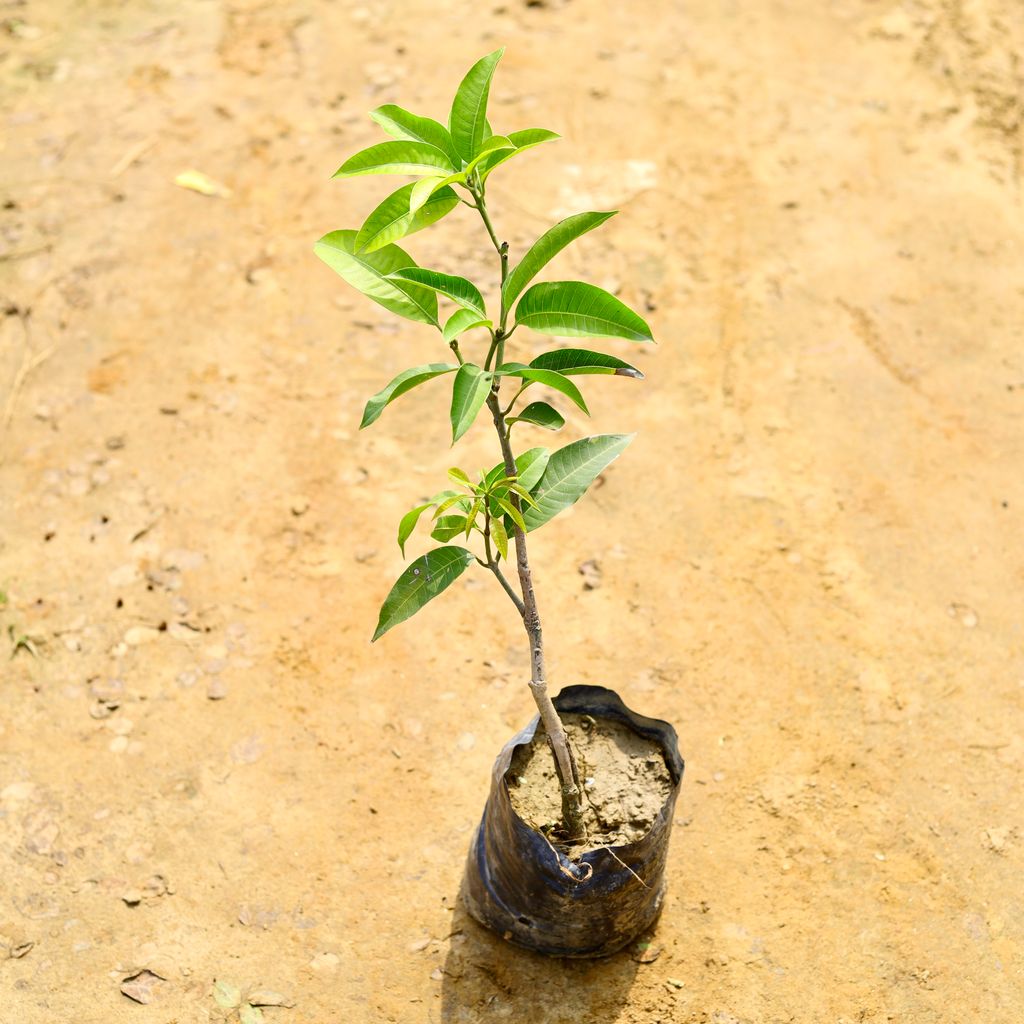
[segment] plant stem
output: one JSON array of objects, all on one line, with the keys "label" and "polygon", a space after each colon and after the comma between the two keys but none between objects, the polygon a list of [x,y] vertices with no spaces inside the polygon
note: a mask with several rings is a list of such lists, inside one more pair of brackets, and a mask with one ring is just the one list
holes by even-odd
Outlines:
[{"label": "plant stem", "polygon": [[[562,723],[548,694],[545,665],[543,635],[528,556],[525,534],[519,526],[513,524],[519,580],[522,593],[521,615],[530,645],[531,663],[531,676],[530,687],[551,747],[560,784],[563,822],[570,838],[579,839],[584,833],[581,785],[577,766]],[[511,476],[517,473],[515,462],[497,395],[492,392],[487,401],[501,445],[506,473]],[[517,510],[522,511],[518,497],[513,492],[510,499]]]},{"label": "plant stem", "polygon": [[[563,823],[570,839],[580,839],[585,833],[582,802],[583,793],[576,762],[562,723],[548,693],[545,665],[543,635],[529,561],[525,533],[513,523],[517,565],[522,599],[517,597],[490,553],[489,534],[485,534],[485,546],[490,567],[515,604],[523,620],[531,651],[531,680],[529,685],[551,748],[560,785]],[[507,476],[517,476],[517,470],[505,418],[514,402],[503,412],[499,400],[500,378],[496,378],[487,402],[498,436]],[[501,262],[501,284],[505,282],[508,272],[508,243],[499,241],[487,211],[482,192],[474,190],[476,205]],[[500,318],[488,360],[496,355],[494,367],[502,366],[508,311],[502,296]],[[509,498],[518,512],[523,511],[518,496],[512,491]]]}]

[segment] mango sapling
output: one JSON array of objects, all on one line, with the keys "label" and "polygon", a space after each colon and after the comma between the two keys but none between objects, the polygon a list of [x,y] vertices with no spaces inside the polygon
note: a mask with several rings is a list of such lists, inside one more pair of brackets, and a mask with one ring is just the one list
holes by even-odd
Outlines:
[{"label": "mango sapling", "polygon": [[[528,536],[577,501],[597,477],[630,443],[632,434],[603,434],[574,441],[553,452],[545,447],[529,447],[516,454],[513,437],[532,427],[558,432],[566,423],[562,414],[544,399],[527,402],[537,387],[555,390],[588,416],[590,411],[574,377],[602,374],[642,379],[642,372],[618,357],[582,348],[554,348],[526,362],[515,361],[510,339],[521,328],[551,337],[653,340],[646,321],[607,291],[580,281],[531,282],[566,245],[607,221],[615,211],[578,213],[549,228],[516,263],[491,218],[486,191],[491,175],[510,160],[559,137],[551,130],[529,128],[496,135],[487,121],[487,102],[501,49],[477,61],[459,85],[446,126],[389,104],[372,111],[370,117],[392,138],[349,157],[334,176],[345,179],[366,175],[396,174],[415,178],[381,201],[358,230],[332,231],[315,244],[316,254],[350,284],[388,311],[436,329],[456,361],[428,363],[404,370],[367,402],[360,427],[373,425],[390,403],[433,378],[451,376],[450,419],[453,445],[467,432],[486,407],[496,436],[496,466],[473,477],[458,467],[449,470],[449,486],[410,510],[400,521],[397,540],[402,551],[427,512],[438,546],[413,560],[396,582],[382,605],[374,641],[415,613],[475,564],[492,574],[523,622],[529,646],[531,670],[529,686],[552,752],[561,791],[561,825],[557,839],[570,844],[584,836],[583,781],[563,725],[549,695],[543,634],[528,549]],[[489,310],[479,288],[467,278],[420,267],[396,242],[441,220],[461,206],[475,211],[496,253],[499,275],[497,305]],[[453,308],[443,322],[439,314],[439,298]],[[515,560],[515,578],[511,580],[504,569]]]}]

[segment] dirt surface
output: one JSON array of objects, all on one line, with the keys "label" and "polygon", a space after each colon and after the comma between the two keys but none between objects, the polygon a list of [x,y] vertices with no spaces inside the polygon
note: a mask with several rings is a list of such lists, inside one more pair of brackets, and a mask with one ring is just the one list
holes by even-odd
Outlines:
[{"label": "dirt surface", "polygon": [[[0,31],[1,581],[0,730],[0,1019],[25,1024],[216,1020],[213,981],[276,990],[295,1006],[266,1008],[271,1023],[528,1021],[539,1023],[1016,1022],[1024,1000],[1024,622],[1024,387],[1021,194],[1024,21],[1014,0],[720,4],[518,3],[82,3],[4,4]],[[394,320],[347,289],[310,252],[322,232],[358,225],[389,183],[329,181],[343,157],[378,137],[364,111],[389,101],[440,117],[465,67],[504,44],[491,118],[496,130],[545,125],[565,135],[495,174],[491,212],[516,255],[559,214],[614,207],[622,214],[559,258],[556,277],[583,275],[649,312],[658,347],[609,349],[639,363],[648,380],[592,379],[592,424],[562,402],[569,431],[639,431],[602,486],[533,541],[554,684],[612,684],[640,712],[674,722],[687,763],[654,962],[552,963],[515,950],[475,927],[455,904],[463,862],[499,746],[531,716],[526,651],[503,594],[469,572],[437,605],[370,647],[378,605],[401,567],[394,524],[418,496],[438,490],[451,463],[444,386],[427,386],[359,434],[361,403],[402,367],[444,357],[429,329]],[[465,211],[409,243],[425,266],[494,274],[486,240]],[[491,432],[478,426],[459,445],[463,466],[493,465]],[[173,182],[186,169],[201,171],[231,191],[206,197]]]},{"label": "dirt surface", "polygon": [[[574,752],[584,784],[586,802],[584,817],[586,840],[571,846],[572,857],[606,846],[636,842],[648,832],[672,790],[672,778],[659,745],[616,722],[565,715],[564,720],[567,736]],[[560,789],[552,756],[543,728],[539,727],[532,741],[517,748],[506,776],[512,805],[519,817],[542,831],[561,830]]]}]

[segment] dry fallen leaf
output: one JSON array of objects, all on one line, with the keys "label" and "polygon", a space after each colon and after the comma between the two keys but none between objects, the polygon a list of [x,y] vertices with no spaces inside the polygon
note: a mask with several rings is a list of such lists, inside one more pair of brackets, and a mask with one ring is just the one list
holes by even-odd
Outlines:
[{"label": "dry fallen leaf", "polygon": [[174,179],[174,183],[179,186],[208,196],[225,197],[231,196],[231,189],[200,171],[193,169],[188,169],[178,174]]},{"label": "dry fallen leaf", "polygon": [[158,975],[148,970],[143,970],[126,978],[120,985],[120,991],[126,996],[136,1002],[145,1005],[151,1003],[156,992],[158,985],[164,980]]},{"label": "dry fallen leaf", "polygon": [[249,993],[246,998],[248,1003],[254,1006],[276,1006],[288,1008],[295,1006],[295,1002],[283,994],[270,990],[262,989],[258,989]]}]

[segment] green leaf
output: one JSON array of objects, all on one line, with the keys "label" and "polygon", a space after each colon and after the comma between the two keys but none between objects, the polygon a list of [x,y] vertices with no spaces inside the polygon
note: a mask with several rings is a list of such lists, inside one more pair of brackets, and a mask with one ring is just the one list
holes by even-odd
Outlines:
[{"label": "green leaf", "polygon": [[471,363],[464,363],[459,369],[454,382],[450,416],[453,432],[453,444],[461,438],[473,423],[480,409],[485,402],[492,385],[494,374]]},{"label": "green leaf", "polygon": [[578,281],[539,283],[528,289],[519,302],[516,312],[516,322],[541,333],[564,336],[614,337],[637,341],[653,341],[650,329],[644,320],[614,296],[598,287]]},{"label": "green leaf", "polygon": [[394,104],[388,104],[371,111],[369,116],[382,128],[395,138],[428,144],[444,152],[450,159],[454,166],[458,166],[459,158],[448,130],[434,119],[415,115]]},{"label": "green leaf", "polygon": [[445,188],[435,191],[415,212],[409,207],[414,184],[407,184],[388,196],[368,217],[357,234],[354,244],[357,250],[362,253],[373,252],[392,242],[429,226],[442,218],[459,204],[459,198],[451,188]]},{"label": "green leaf", "polygon": [[432,538],[442,542],[446,542],[465,532],[467,523],[467,515],[447,515],[439,518],[435,521],[431,534]]},{"label": "green leaf", "polygon": [[525,511],[524,518],[528,530],[534,530],[577,501],[593,481],[630,443],[634,435],[613,435],[592,436],[570,444],[551,455],[539,483],[531,489],[537,505]]},{"label": "green leaf", "polygon": [[542,428],[555,431],[564,426],[565,420],[558,411],[545,402],[534,402],[524,408],[517,416],[506,419],[507,423],[523,422],[542,427]]},{"label": "green leaf", "polygon": [[471,482],[467,474],[461,469],[457,467],[453,467],[448,470],[448,476],[454,481],[468,487],[472,486]]},{"label": "green leaf", "polygon": [[449,118],[449,128],[456,150],[463,160],[468,162],[475,156],[486,135],[491,135],[486,120],[486,110],[491,81],[495,68],[503,53],[503,49],[499,49],[479,60],[464,77],[455,95]]},{"label": "green leaf", "polygon": [[500,518],[492,518],[490,524],[490,531],[491,537],[494,541],[500,555],[507,561],[508,559],[508,535]]},{"label": "green leaf", "polygon": [[433,363],[422,365],[405,370],[397,376],[383,389],[370,398],[366,405],[360,425],[360,429],[367,427],[378,419],[386,406],[409,390],[438,376],[458,370],[458,364]]},{"label": "green leaf", "polygon": [[414,288],[421,288],[444,295],[464,308],[472,311],[482,318],[486,318],[483,298],[476,286],[463,277],[445,274],[416,266],[400,269],[395,272],[396,281],[406,282]]},{"label": "green leaf", "polygon": [[509,363],[501,366],[497,372],[498,376],[513,376],[521,378],[526,382],[525,387],[529,387],[532,382],[540,383],[559,391],[568,397],[585,413],[589,416],[589,410],[578,387],[570,380],[559,372],[540,368],[533,368],[514,363]]},{"label": "green leaf", "polygon": [[[550,457],[550,451],[543,447],[534,447],[522,453],[514,459],[517,471],[517,482],[526,489],[531,490],[541,478]],[[493,486],[497,481],[505,476],[505,465],[503,461],[492,469],[486,476],[486,481],[489,486]]]},{"label": "green leaf", "polygon": [[466,167],[464,173],[468,176],[487,156],[493,152],[516,149],[515,145],[506,136],[492,136],[482,142],[476,154]]},{"label": "green leaf", "polygon": [[392,280],[388,275],[397,270],[416,267],[415,261],[397,245],[388,245],[372,253],[358,253],[355,244],[356,232],[351,230],[329,232],[315,244],[314,250],[319,257],[345,280],[375,302],[392,312],[409,319],[438,326],[437,303],[436,296],[424,294],[423,290],[398,280]]},{"label": "green leaf", "polygon": [[597,227],[615,215],[617,211],[580,213],[566,218],[547,231],[535,242],[508,276],[503,286],[502,291],[505,307],[509,308],[525,287],[554,256],[581,235]]},{"label": "green leaf", "polygon": [[432,507],[432,503],[427,503],[418,506],[412,509],[404,515],[400,521],[398,531],[398,543],[403,556],[405,556],[404,545],[413,532],[423,512]]},{"label": "green leaf", "polygon": [[[465,171],[443,177],[425,177],[416,182],[412,183],[409,204],[410,211],[415,212],[425,204],[433,194],[454,183],[464,184],[466,179]],[[458,202],[458,196],[453,192],[456,197],[456,205]]]},{"label": "green leaf", "polygon": [[527,129],[508,133],[507,138],[517,147],[510,151],[500,151],[489,154],[476,170],[481,181],[485,181],[489,175],[496,167],[510,159],[544,142],[555,140],[561,137],[557,133],[544,129]]},{"label": "green leaf", "polygon": [[553,350],[538,356],[530,362],[531,367],[555,370],[565,375],[602,374],[612,374],[644,380],[644,374],[633,366],[614,356],[581,349],[567,348]]},{"label": "green leaf", "polygon": [[480,327],[493,328],[493,321],[485,319],[481,319],[476,311],[460,307],[451,317],[444,326],[443,335],[445,342],[449,344],[467,331]]},{"label": "green leaf", "polygon": [[419,142],[405,141],[395,141],[377,144],[350,157],[334,174],[334,179],[376,174],[435,175],[440,171],[446,174],[459,169],[446,153],[434,146]]},{"label": "green leaf", "polygon": [[374,642],[396,625],[408,619],[432,599],[449,587],[475,560],[475,556],[464,547],[448,546],[435,549],[418,558],[401,574],[382,605],[378,622],[373,638]]}]

